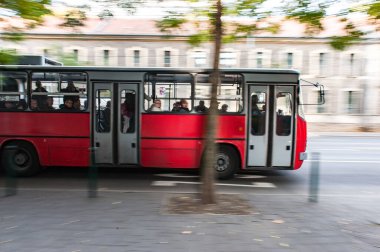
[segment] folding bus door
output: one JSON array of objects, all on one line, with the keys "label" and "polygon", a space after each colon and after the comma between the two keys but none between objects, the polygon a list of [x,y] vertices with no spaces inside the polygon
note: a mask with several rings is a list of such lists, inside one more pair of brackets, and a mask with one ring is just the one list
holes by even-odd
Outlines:
[{"label": "folding bus door", "polygon": [[252,85],[249,87],[248,126],[247,167],[291,167],[292,163],[292,156],[294,145],[293,140],[294,132],[294,86],[276,86],[272,84],[270,85]]}]

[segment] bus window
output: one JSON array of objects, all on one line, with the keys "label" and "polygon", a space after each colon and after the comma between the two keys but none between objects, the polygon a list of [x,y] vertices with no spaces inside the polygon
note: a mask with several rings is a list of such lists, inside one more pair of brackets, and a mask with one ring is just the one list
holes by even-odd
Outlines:
[{"label": "bus window", "polygon": [[[87,75],[84,73],[68,73],[46,72],[34,72],[32,76],[32,99],[37,101],[38,108],[33,110],[47,111],[46,110],[50,111],[55,110],[55,111],[76,112],[87,110]],[[73,101],[72,109],[67,109],[65,106],[65,100],[69,100]]]},{"label": "bus window", "polygon": [[292,96],[290,93],[284,92],[278,92],[276,96],[276,134],[280,136],[286,136],[290,135],[291,131],[291,127],[292,107]]},{"label": "bus window", "polygon": [[154,100],[160,100],[161,104],[161,111],[170,112],[179,112],[174,109],[176,105],[176,103],[183,99],[187,101],[189,105],[188,108],[190,112],[192,109],[192,85],[193,79],[190,74],[156,74],[152,73],[147,75],[145,84],[144,85],[144,90],[145,92],[144,97],[154,97],[154,99],[144,99],[144,107],[145,111],[149,112],[154,105]]},{"label": "bus window", "polygon": [[267,98],[266,92],[253,92],[251,95],[251,108],[250,106],[251,112],[251,134],[254,135],[265,135],[266,116],[267,112]]},{"label": "bus window", "polygon": [[[218,92],[217,96],[218,102],[218,108],[221,113],[233,113],[242,112],[243,108],[243,98],[241,90],[242,79],[240,75],[236,74],[221,74],[221,84],[218,88]],[[195,111],[200,113],[207,112],[210,106],[211,94],[211,82],[209,74],[198,74],[197,77],[197,82],[195,88],[195,105],[197,105]]]},{"label": "bus window", "polygon": [[0,109],[9,110],[24,110],[27,108],[26,103],[26,86],[27,74],[23,72],[2,71],[4,72],[0,72]]},{"label": "bus window", "polygon": [[120,94],[121,108],[121,132],[125,134],[128,133],[133,133],[135,132],[136,118],[136,95],[135,91],[131,90],[122,90]]}]

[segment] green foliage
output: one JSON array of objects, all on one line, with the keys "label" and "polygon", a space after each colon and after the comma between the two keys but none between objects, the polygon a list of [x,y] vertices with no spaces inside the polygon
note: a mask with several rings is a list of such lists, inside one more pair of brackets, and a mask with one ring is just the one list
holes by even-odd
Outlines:
[{"label": "green foliage", "polygon": [[373,3],[368,6],[367,14],[374,18],[375,19],[380,20],[380,2],[378,1]]},{"label": "green foliage", "polygon": [[357,29],[351,22],[348,22],[345,27],[345,32],[346,30],[347,35],[343,36],[335,36],[331,38],[330,44],[334,49],[339,50],[343,50],[350,46],[351,45],[359,41],[360,41],[361,37],[365,34]]},{"label": "green foliage", "polygon": [[[106,7],[107,9],[105,10],[108,17],[109,16],[113,16],[113,15],[109,8],[112,6],[113,6],[124,9],[125,10],[130,14],[133,14],[136,10],[136,6],[143,4],[146,1],[142,0],[93,0],[96,2]],[[104,15],[105,13],[103,10],[100,16],[103,12]]]},{"label": "green foliage", "polygon": [[310,35],[317,33],[324,29],[323,25],[322,25],[321,21],[326,15],[326,10],[329,5],[321,5],[323,4],[315,5],[315,1],[303,0],[297,0],[295,1],[291,1],[286,8],[285,11],[287,18],[296,20],[301,23],[306,25],[306,33]]},{"label": "green foliage", "polygon": [[13,12],[15,16],[18,16],[23,19],[40,23],[42,22],[42,18],[43,16],[51,13],[51,11],[46,7],[51,4],[51,0],[0,0],[0,8]]},{"label": "green foliage", "polygon": [[[51,0],[0,0],[0,10],[2,10],[2,16],[16,17],[20,17],[23,21],[26,29],[34,28],[36,25],[40,25],[43,20],[43,16],[51,13],[51,11],[46,7],[51,4]],[[5,26],[3,35],[1,39],[16,41],[22,40],[22,31],[20,27],[16,27],[11,24],[7,23],[7,20],[3,18],[4,19],[0,19],[0,22],[4,22]]]},{"label": "green foliage", "polygon": [[182,17],[182,15],[183,14],[170,12],[169,15],[165,16],[162,20],[156,22],[157,27],[159,28],[161,32],[168,33],[170,34],[173,30],[181,28],[182,25],[188,21],[186,19]]},{"label": "green foliage", "polygon": [[16,63],[18,58],[18,56],[16,55],[15,51],[11,50],[1,50],[0,48],[0,65],[11,65]]},{"label": "green foliage", "polygon": [[70,10],[66,13],[64,17],[64,21],[60,26],[72,28],[74,28],[74,29],[80,26],[84,26],[84,20],[85,22],[87,18],[85,12],[80,10],[74,9],[75,10]]},{"label": "green foliage", "polygon": [[188,42],[193,46],[197,46],[203,43],[210,41],[212,39],[212,35],[207,31],[203,31],[193,35],[190,35]]}]

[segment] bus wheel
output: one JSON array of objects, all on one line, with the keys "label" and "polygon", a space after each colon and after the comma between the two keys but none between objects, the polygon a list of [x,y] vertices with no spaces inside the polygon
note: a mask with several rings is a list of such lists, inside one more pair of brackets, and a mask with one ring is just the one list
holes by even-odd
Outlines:
[{"label": "bus wheel", "polygon": [[236,152],[232,147],[221,145],[223,146],[219,146],[219,148],[216,153],[216,162],[214,167],[215,167],[217,178],[223,180],[232,178],[234,175],[238,170],[238,160]]},{"label": "bus wheel", "polygon": [[[23,142],[12,142],[3,148],[1,158],[3,167],[6,172],[9,172],[15,176],[25,177],[33,175],[40,170],[40,166],[38,157],[36,152],[34,148],[31,144]],[[6,150],[7,146],[14,146],[14,149]]]}]

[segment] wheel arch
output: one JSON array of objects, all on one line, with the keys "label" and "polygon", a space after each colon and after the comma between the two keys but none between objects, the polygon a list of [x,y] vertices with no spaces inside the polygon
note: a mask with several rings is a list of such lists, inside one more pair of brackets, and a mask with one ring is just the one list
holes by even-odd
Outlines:
[{"label": "wheel arch", "polygon": [[[4,141],[3,141],[0,146],[0,154],[2,153],[5,147],[13,143],[23,143],[28,145],[32,148],[33,148],[37,155],[37,158],[40,165],[41,165],[41,156],[38,148],[36,148],[36,144],[32,141],[24,139],[8,139]],[[0,156],[1,158],[1,154]]]}]

